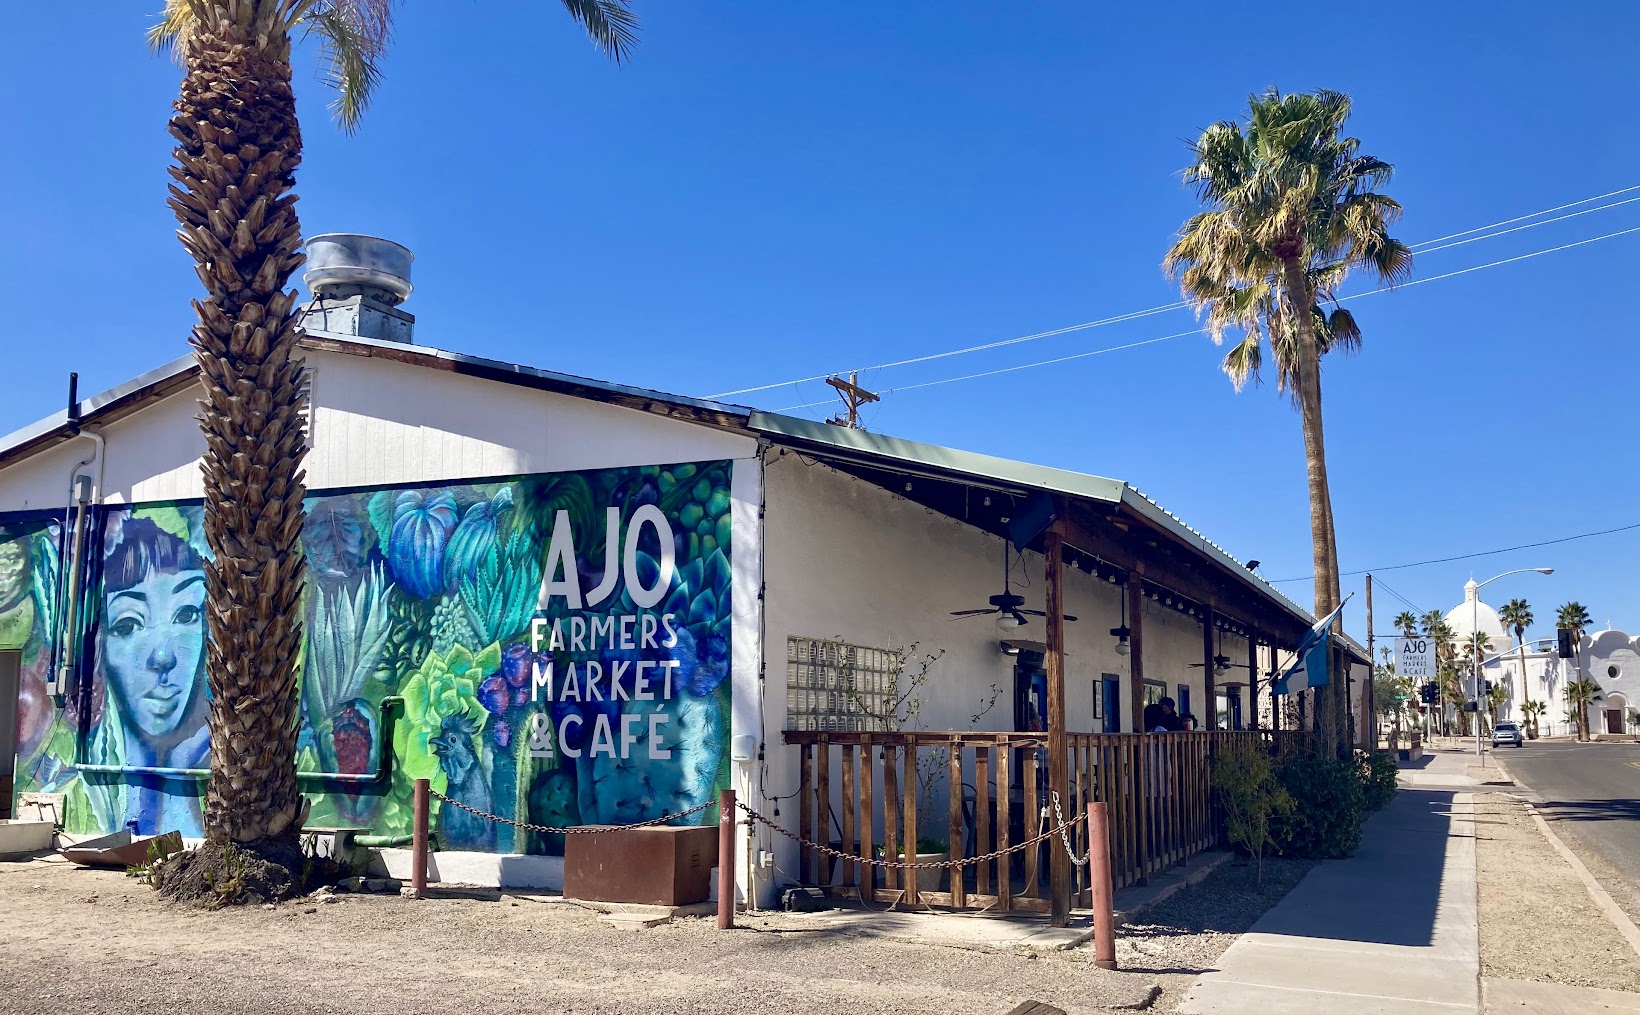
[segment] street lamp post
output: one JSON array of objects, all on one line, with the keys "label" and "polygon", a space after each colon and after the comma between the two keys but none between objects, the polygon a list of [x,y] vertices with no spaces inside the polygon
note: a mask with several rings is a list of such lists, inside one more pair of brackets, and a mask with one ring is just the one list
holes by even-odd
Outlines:
[{"label": "street lamp post", "polygon": [[1501,578],[1516,574],[1532,572],[1547,575],[1553,574],[1553,568],[1526,568],[1507,571],[1478,584],[1472,604],[1471,648],[1473,657],[1472,676],[1474,684],[1476,710],[1474,719],[1477,755],[1484,767],[1484,758],[1480,719],[1480,701],[1483,684],[1481,669],[1482,665],[1482,653],[1479,636],[1478,621],[1479,589]]}]

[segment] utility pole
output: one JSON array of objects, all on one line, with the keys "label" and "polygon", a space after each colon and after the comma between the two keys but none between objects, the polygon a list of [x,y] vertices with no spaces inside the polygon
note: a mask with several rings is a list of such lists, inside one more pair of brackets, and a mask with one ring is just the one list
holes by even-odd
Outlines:
[{"label": "utility pole", "polygon": [[836,389],[846,406],[846,415],[837,415],[826,421],[830,424],[860,430],[858,411],[862,405],[880,401],[880,396],[859,386],[857,372],[851,372],[847,381],[837,376],[827,378],[826,383]]},{"label": "utility pole", "polygon": [[1372,577],[1369,572],[1365,578],[1365,600],[1367,635],[1368,674],[1366,685],[1366,702],[1364,710],[1366,719],[1366,731],[1371,737],[1369,753],[1377,752],[1378,732],[1376,713],[1375,684],[1375,673],[1377,666],[1374,653],[1373,600],[1373,586]]}]

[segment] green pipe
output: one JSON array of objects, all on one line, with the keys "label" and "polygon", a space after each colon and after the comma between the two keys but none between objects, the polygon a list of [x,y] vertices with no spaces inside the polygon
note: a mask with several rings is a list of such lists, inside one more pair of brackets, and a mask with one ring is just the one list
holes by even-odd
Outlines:
[{"label": "green pipe", "polygon": [[358,847],[375,849],[404,847],[413,844],[413,835],[390,835],[360,834],[354,836],[352,842]]},{"label": "green pipe", "polygon": [[[380,700],[381,728],[375,747],[377,756],[374,774],[364,774],[312,772],[297,772],[299,781],[355,785],[372,785],[385,783],[390,776],[392,751],[386,746],[391,743],[396,719],[395,711],[403,708],[404,698],[397,696],[388,696]],[[210,777],[210,769],[76,764],[76,772],[94,775],[143,775],[164,778],[184,778],[204,781]]]}]

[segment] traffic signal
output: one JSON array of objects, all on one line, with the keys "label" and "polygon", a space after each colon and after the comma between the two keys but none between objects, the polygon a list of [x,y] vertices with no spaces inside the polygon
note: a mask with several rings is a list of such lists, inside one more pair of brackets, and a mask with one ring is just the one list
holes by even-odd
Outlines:
[{"label": "traffic signal", "polygon": [[1560,658],[1572,658],[1574,654],[1571,630],[1566,628],[1557,628],[1557,653]]},{"label": "traffic signal", "polygon": [[1433,704],[1438,700],[1438,688],[1436,684],[1432,682],[1427,682],[1420,687],[1420,699],[1425,703]]},{"label": "traffic signal", "polygon": [[1490,680],[1484,680],[1484,694],[1491,695],[1494,688],[1494,683]]}]

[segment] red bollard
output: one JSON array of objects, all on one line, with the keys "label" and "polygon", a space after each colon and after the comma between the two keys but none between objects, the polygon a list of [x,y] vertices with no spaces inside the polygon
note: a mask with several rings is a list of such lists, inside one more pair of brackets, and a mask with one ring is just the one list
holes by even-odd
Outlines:
[{"label": "red bollard", "polygon": [[425,898],[427,878],[430,799],[430,782],[426,779],[419,779],[414,781],[413,804],[412,878],[413,897],[419,899]]},{"label": "red bollard", "polygon": [[1089,803],[1089,852],[1088,861],[1095,931],[1095,963],[1098,967],[1113,970],[1117,968],[1115,953],[1113,905],[1113,885],[1111,872],[1107,804],[1101,801]]},{"label": "red bollard", "polygon": [[727,789],[720,792],[719,809],[718,905],[717,926],[720,930],[732,929],[734,925],[736,848],[735,834],[736,826],[736,795],[734,789]]}]

